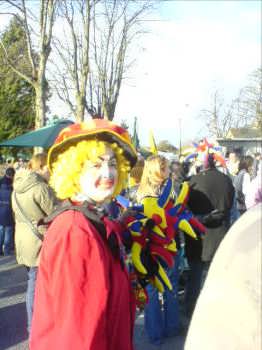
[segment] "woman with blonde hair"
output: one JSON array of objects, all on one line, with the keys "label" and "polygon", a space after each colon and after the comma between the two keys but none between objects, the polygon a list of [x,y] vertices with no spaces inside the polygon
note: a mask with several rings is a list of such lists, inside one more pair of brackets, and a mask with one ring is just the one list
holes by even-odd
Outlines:
[{"label": "woman with blonde hair", "polygon": [[161,187],[164,181],[168,178],[169,174],[169,165],[168,161],[165,157],[158,155],[154,155],[147,158],[145,162],[140,184],[137,191],[137,200],[138,202],[142,200],[142,198],[149,196],[158,196],[161,192]]},{"label": "woman with blonde hair", "polygon": [[49,171],[47,165],[47,154],[45,153],[36,153],[38,154],[34,154],[28,163],[27,168],[38,173],[48,181],[49,179]]},{"label": "woman with blonde hair", "polygon": [[[166,268],[167,273],[173,288],[173,291],[165,290],[163,294],[164,307],[163,314],[159,298],[158,290],[148,284],[147,289],[149,300],[145,307],[145,329],[149,338],[149,340],[152,344],[159,345],[164,341],[164,337],[174,336],[179,334],[180,330],[179,312],[179,308],[177,296],[178,276],[179,254],[178,251],[175,259],[173,268],[171,269]],[[168,161],[165,157],[158,155],[154,155],[147,158],[139,187],[137,193],[137,200],[138,204],[144,197],[158,197],[161,193],[164,185],[170,174]]]}]

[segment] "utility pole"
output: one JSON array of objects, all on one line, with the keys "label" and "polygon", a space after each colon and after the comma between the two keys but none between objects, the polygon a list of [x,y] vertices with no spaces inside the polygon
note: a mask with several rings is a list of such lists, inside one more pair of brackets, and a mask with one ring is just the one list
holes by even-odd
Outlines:
[{"label": "utility pole", "polygon": [[181,126],[182,122],[182,118],[178,118],[179,128],[179,157],[181,157],[182,151],[182,130]]},{"label": "utility pole", "polygon": [[[180,117],[179,119],[178,117],[179,129],[179,157],[181,157],[182,153],[182,117]],[[190,105],[186,103],[184,106],[183,117],[184,119],[186,115],[186,108],[190,107],[188,106]]]}]

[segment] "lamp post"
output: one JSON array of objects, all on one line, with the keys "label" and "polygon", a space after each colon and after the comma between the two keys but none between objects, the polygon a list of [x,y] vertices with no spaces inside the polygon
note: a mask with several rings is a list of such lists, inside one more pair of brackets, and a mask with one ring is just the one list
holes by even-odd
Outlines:
[{"label": "lamp post", "polygon": [[[181,158],[182,152],[182,117],[180,117],[179,119],[178,117],[179,129],[179,155]],[[186,113],[186,108],[190,107],[188,106],[190,105],[186,103],[184,106],[184,112],[183,117],[185,117]]]},{"label": "lamp post", "polygon": [[181,129],[182,118],[178,118],[179,128],[179,157],[181,157],[182,149],[182,127]]}]

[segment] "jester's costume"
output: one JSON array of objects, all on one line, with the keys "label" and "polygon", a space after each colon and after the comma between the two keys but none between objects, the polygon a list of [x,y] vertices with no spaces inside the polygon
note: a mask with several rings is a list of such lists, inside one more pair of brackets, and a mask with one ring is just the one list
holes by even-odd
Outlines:
[{"label": "jester's costume", "polygon": [[[187,183],[183,183],[181,191],[174,204],[173,197],[173,182],[170,177],[160,189],[156,191],[156,196],[145,196],[141,201],[141,205],[136,208],[135,214],[128,217],[126,222],[133,239],[132,249],[131,249],[133,264],[138,273],[139,278],[142,284],[147,280],[150,284],[146,288],[148,295],[149,301],[145,306],[144,319],[145,317],[145,329],[151,343],[157,345],[161,344],[165,336],[174,336],[179,334],[181,327],[179,320],[179,309],[177,297],[179,253],[174,239],[179,230],[196,238],[195,230],[199,233],[204,233],[205,229],[192,215],[186,206],[189,193],[189,187]],[[163,295],[163,314],[162,312],[158,294],[159,290]]]}]

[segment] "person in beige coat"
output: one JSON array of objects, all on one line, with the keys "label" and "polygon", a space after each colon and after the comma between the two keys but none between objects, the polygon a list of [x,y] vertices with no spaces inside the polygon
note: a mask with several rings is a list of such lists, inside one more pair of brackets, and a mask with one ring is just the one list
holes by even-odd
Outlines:
[{"label": "person in beige coat", "polygon": [[210,267],[206,281],[199,298],[195,309],[188,333],[185,346],[185,350],[230,350],[257,350],[262,348],[262,302],[261,298],[262,286],[261,282],[262,270],[262,202],[249,210],[236,221],[229,231],[220,245]]},{"label": "person in beige coat", "polygon": [[[14,189],[12,196],[12,204],[15,220],[15,241],[16,257],[18,264],[24,265],[27,269],[28,277],[26,300],[28,332],[30,332],[33,309],[34,294],[36,277],[43,237],[45,230],[42,226],[37,227],[38,222],[53,211],[56,203],[55,195],[47,183],[48,177],[46,165],[46,155],[42,153],[33,156],[28,165],[28,169],[22,169],[17,172],[15,176],[13,185]],[[33,232],[37,232],[38,236]]]}]

